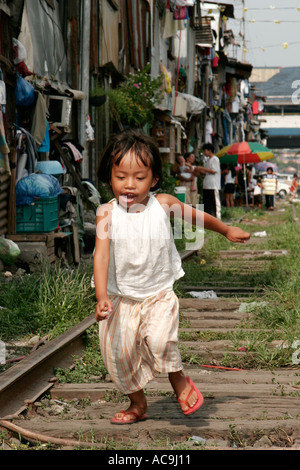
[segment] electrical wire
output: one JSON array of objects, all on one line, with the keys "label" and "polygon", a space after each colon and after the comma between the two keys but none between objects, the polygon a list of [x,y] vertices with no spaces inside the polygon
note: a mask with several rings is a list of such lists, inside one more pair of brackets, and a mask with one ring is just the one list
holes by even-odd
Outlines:
[{"label": "electrical wire", "polygon": [[254,19],[256,20],[248,20],[247,22],[251,24],[252,23],[273,23],[277,24],[286,23],[300,23],[300,19],[298,20],[258,20]]},{"label": "electrical wire", "polygon": [[256,10],[260,11],[265,10],[271,11],[278,10],[295,10],[300,11],[300,7],[281,7],[267,8],[262,7],[258,8],[246,8],[245,11],[252,11]]},{"label": "electrical wire", "polygon": [[[276,45],[263,46],[263,50],[264,49],[275,47],[280,47],[283,45],[281,44],[274,44]],[[261,45],[256,47],[252,47],[248,48],[249,50],[262,49]],[[300,43],[300,42],[292,42],[287,44],[289,45],[287,46],[299,45]]]}]

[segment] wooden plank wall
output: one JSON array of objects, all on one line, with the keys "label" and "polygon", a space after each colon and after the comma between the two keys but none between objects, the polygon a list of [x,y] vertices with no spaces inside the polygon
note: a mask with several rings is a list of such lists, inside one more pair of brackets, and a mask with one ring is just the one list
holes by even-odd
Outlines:
[{"label": "wooden plank wall", "polygon": [[150,16],[149,3],[145,0],[125,0],[120,3],[120,15],[122,28],[120,40],[124,47],[125,60],[123,62],[124,70],[121,71],[127,76],[132,70],[142,69],[146,66],[147,62],[150,62],[151,56],[151,37],[150,30],[151,26],[150,21]]}]

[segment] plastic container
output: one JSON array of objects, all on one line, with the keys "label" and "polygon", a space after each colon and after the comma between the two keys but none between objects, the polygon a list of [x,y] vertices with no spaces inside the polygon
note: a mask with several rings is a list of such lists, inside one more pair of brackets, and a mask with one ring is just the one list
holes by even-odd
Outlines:
[{"label": "plastic container", "polygon": [[58,197],[52,197],[48,198],[42,198],[38,200],[30,205],[22,206],[17,206],[16,223],[16,233],[41,233],[50,232],[57,229],[58,225],[59,210],[58,209]]},{"label": "plastic container", "polygon": [[181,202],[185,203],[186,201],[186,196],[187,188],[183,186],[179,186],[175,188],[175,192],[176,196]]},{"label": "plastic container", "polygon": [[62,166],[60,162],[56,161],[52,160],[54,161],[41,161],[36,164],[36,166],[35,170],[38,171],[42,172],[44,174],[56,176],[56,175],[60,175],[64,174],[64,171]]}]

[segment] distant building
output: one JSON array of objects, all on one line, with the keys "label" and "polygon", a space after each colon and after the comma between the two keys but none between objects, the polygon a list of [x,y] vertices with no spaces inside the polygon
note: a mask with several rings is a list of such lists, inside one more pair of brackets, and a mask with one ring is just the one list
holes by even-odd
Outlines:
[{"label": "distant building", "polygon": [[261,125],[261,129],[267,132],[267,147],[274,149],[300,149],[300,67],[287,67],[285,68],[258,68],[253,70],[251,77],[251,83],[254,87],[256,94],[264,98],[264,121]]}]

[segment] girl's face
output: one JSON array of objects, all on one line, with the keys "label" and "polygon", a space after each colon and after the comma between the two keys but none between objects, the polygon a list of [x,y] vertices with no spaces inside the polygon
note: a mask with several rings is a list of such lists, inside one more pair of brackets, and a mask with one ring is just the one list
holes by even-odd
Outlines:
[{"label": "girl's face", "polygon": [[138,204],[145,205],[147,204],[149,197],[149,192],[154,185],[158,182],[157,178],[154,178],[152,170],[150,166],[145,166],[141,161],[137,160],[134,153],[128,152],[118,166],[113,163],[111,175],[111,186],[115,197],[122,206],[128,210],[130,208]]},{"label": "girl's face", "polygon": [[194,154],[190,154],[187,158],[188,163],[193,164],[195,161],[195,156]]}]

